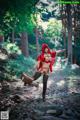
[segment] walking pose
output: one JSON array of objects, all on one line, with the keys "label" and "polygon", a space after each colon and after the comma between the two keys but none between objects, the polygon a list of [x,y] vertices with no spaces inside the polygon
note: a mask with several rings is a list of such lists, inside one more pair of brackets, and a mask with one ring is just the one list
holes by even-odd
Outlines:
[{"label": "walking pose", "polygon": [[47,44],[42,44],[42,52],[41,53],[37,58],[36,72],[35,73],[32,77],[32,78],[28,76],[25,74],[23,74],[24,79],[25,77],[24,84],[28,84],[29,83],[30,84],[34,81],[38,79],[42,74],[43,76],[43,89],[42,96],[44,102],[45,100],[46,91],[47,87],[47,83],[49,75],[49,72],[52,72],[52,67],[55,62],[56,57],[57,53],[63,52],[65,50],[60,50],[56,51],[52,50],[54,51],[50,50],[50,49]]}]

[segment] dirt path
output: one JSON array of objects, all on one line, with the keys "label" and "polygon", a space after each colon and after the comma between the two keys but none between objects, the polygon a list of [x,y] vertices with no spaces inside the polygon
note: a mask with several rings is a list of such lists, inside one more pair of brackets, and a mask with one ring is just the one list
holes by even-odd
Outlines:
[{"label": "dirt path", "polygon": [[43,102],[42,99],[42,76],[39,80],[38,78],[39,84],[39,88],[38,88],[31,86],[23,86],[23,82],[19,80],[20,81],[14,82],[13,82],[11,87],[12,91],[12,94],[9,95],[9,98],[16,103],[12,108],[10,111],[10,120],[79,120],[80,116],[80,80],[78,76],[72,75],[69,76],[66,72],[66,70],[64,74],[64,70],[60,69],[56,70],[56,68],[50,77],[49,77],[47,89],[46,98],[46,102]]}]

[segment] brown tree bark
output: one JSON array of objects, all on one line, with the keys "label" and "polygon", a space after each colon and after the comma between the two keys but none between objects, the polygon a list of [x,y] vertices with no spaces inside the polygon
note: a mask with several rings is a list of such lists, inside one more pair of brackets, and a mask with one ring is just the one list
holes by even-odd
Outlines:
[{"label": "brown tree bark", "polygon": [[39,54],[39,42],[38,33],[38,29],[36,27],[36,42],[37,54]]},{"label": "brown tree bark", "polygon": [[28,57],[29,55],[28,42],[28,36],[27,32],[22,32],[21,37],[21,49],[24,56]]},{"label": "brown tree bark", "polygon": [[68,37],[68,65],[71,65],[72,63],[72,22],[71,9],[71,5],[69,4],[66,5],[67,17],[67,23]]},{"label": "brown tree bark", "polygon": [[[77,35],[76,30],[76,15],[75,6],[74,9],[74,28],[73,26],[74,30],[74,50],[76,53],[76,39]],[[74,52],[73,63],[76,64],[76,54]]]},{"label": "brown tree bark", "polygon": [[[62,12],[61,10],[62,23],[62,34],[64,42],[64,48],[66,49],[66,11],[64,10],[64,6],[62,4],[61,8]],[[65,50],[64,55],[65,59],[67,56],[67,54]],[[65,18],[63,17],[64,15],[65,17]]]}]

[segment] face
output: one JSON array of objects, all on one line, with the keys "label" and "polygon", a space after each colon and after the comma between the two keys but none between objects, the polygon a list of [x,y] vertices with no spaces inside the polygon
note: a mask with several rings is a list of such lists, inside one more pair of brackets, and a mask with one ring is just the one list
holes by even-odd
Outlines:
[{"label": "face", "polygon": [[48,48],[45,48],[45,53],[49,52],[48,51]]}]

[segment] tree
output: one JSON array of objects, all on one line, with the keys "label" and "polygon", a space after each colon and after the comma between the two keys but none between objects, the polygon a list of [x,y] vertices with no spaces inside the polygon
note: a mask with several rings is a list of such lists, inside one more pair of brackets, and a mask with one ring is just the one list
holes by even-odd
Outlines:
[{"label": "tree", "polygon": [[[79,63],[80,59],[79,61],[79,55],[80,55],[78,51],[80,50],[80,46],[79,48],[80,42],[79,40],[80,36],[80,26],[79,22],[80,18],[79,16],[80,12],[79,13],[80,9],[79,5],[75,4],[69,4],[67,5],[61,5],[62,8],[60,9],[62,10],[61,15],[62,23],[64,30],[62,30],[66,32],[63,32],[63,36],[64,40],[65,40],[65,35],[66,35],[67,42],[68,42],[67,46],[68,50],[67,48],[68,52],[68,62],[69,64],[74,63],[80,64]],[[65,43],[66,41],[64,42]]]},{"label": "tree", "polygon": [[[7,32],[8,36],[11,32],[12,34],[12,41],[14,41],[14,36],[15,32],[19,32],[18,33],[22,32],[23,37],[20,38],[24,38],[23,31],[26,36],[29,32],[31,32],[32,31],[35,25],[34,26],[33,20],[34,22],[34,17],[33,17],[35,13],[35,7],[36,3],[40,0],[19,0],[21,1],[15,0],[1,0],[0,3],[1,17],[2,15],[1,22],[0,26],[3,31]],[[28,39],[27,42],[23,40],[23,41],[27,43],[23,43],[25,44],[28,43]],[[26,32],[27,32],[26,35],[25,33]],[[27,51],[23,52],[26,53],[26,52]],[[26,37],[27,39],[27,36]],[[28,45],[27,46],[28,48]],[[26,48],[25,49],[26,51]]]},{"label": "tree", "polygon": [[68,25],[67,23],[68,36],[68,63],[69,65],[72,64],[72,20],[71,9],[71,5],[69,4],[67,5],[66,6],[67,15],[67,19]]},{"label": "tree", "polygon": [[22,32],[21,37],[21,49],[23,54],[27,57],[29,56],[28,43],[28,37],[27,32]]}]

